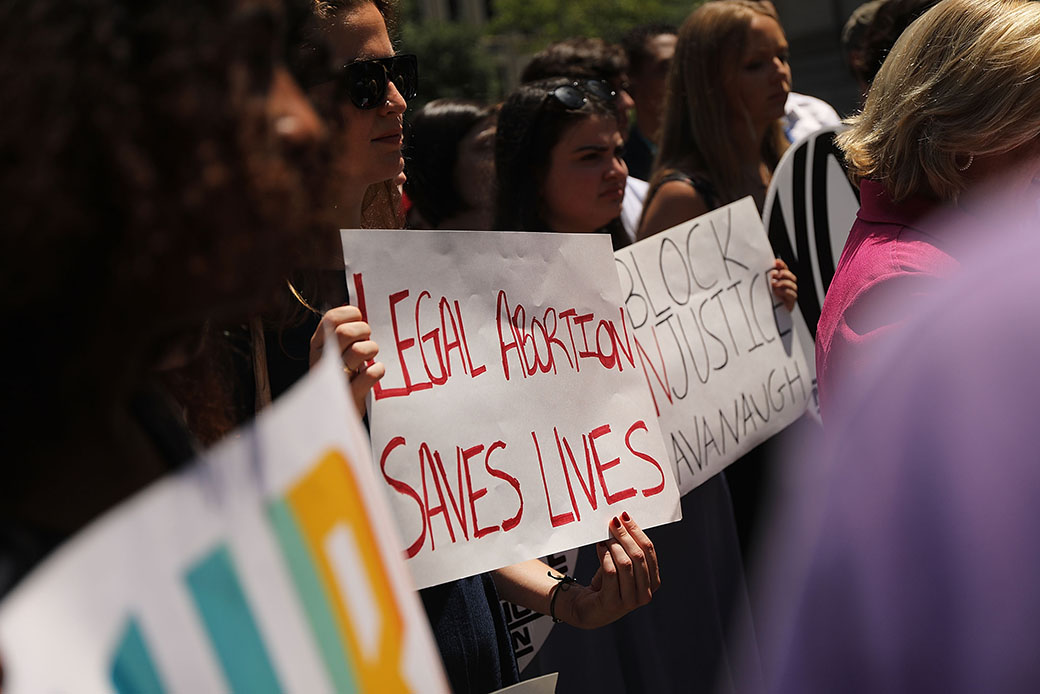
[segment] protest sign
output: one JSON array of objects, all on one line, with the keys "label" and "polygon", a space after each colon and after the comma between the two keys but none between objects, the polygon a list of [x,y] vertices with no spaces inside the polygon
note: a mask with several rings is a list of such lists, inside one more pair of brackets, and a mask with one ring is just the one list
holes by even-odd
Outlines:
[{"label": "protest sign", "polygon": [[395,230],[355,230],[342,232],[348,287],[372,328],[387,373],[371,397],[370,418],[373,455],[390,495],[414,581],[424,587],[603,540],[611,518],[626,510],[645,528],[679,518],[677,491],[653,409],[639,375],[607,236],[508,232],[414,232]]},{"label": "protest sign", "polygon": [[758,444],[796,420],[804,412],[811,393],[807,365],[789,314],[772,294],[769,277],[775,261],[753,201],[745,198],[620,250],[615,254],[627,316],[633,328],[633,347],[662,428],[682,494],[693,489]]},{"label": "protest sign", "polygon": [[32,574],[0,606],[0,648],[6,673],[3,693],[256,692],[445,692],[449,691],[425,616],[401,560],[391,518],[372,472],[363,430],[346,393],[339,354],[333,354],[238,437],[216,447],[187,470],[157,482],[91,525]]},{"label": "protest sign", "polygon": [[835,144],[835,136],[842,128],[824,128],[788,149],[778,164],[767,192],[763,220],[771,244],[778,257],[783,259],[799,279],[798,315],[795,316],[795,328],[806,353],[814,394],[810,410],[819,418],[816,390],[814,340],[824,298],[859,207],[859,194],[848,178],[842,154]]}]

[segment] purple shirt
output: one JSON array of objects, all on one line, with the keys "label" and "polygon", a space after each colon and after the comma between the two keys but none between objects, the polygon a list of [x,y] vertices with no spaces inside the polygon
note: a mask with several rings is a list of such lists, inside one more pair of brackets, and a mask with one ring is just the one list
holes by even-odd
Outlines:
[{"label": "purple shirt", "polygon": [[[1035,267],[1040,251],[1040,230],[1025,201],[1020,214],[965,221],[976,246],[957,252],[966,261],[960,275],[936,286],[936,295],[900,307],[902,327],[891,332],[872,366],[864,372],[828,426],[829,445],[816,472],[789,486],[788,523],[775,539],[780,550],[771,567],[772,604],[790,613],[768,642],[772,694],[861,693],[923,694],[1028,693],[1040,691],[1040,434],[1036,405],[1040,390],[1040,276]],[[802,450],[798,469],[805,470],[814,458]],[[1023,233],[1011,230],[1023,219],[1031,220]]]}]

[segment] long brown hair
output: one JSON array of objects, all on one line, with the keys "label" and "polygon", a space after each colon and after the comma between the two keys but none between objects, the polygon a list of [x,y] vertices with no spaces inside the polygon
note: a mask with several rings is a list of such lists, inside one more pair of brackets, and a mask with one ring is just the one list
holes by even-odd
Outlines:
[{"label": "long brown hair", "polygon": [[[743,114],[734,114],[726,91],[744,51],[751,22],[756,13],[780,21],[772,2],[749,0],[720,0],[706,3],[693,12],[680,28],[674,57],[669,70],[660,148],[651,181],[651,190],[655,190],[664,175],[677,170],[706,179],[713,187],[720,204],[732,202],[746,194],[749,185],[732,128],[733,123],[744,119]],[[760,145],[760,154],[770,168],[774,168],[788,144],[779,120],[769,127]]]}]

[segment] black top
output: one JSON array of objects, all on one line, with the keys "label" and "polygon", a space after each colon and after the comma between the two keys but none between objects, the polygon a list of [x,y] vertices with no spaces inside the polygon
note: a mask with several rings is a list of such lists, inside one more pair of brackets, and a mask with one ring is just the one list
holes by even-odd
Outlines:
[{"label": "black top", "polygon": [[663,184],[674,181],[681,181],[691,186],[704,200],[709,211],[716,209],[719,205],[717,193],[711,183],[706,180],[699,177],[689,175],[680,171],[674,171],[662,177],[649,193],[644,204],[644,209],[648,209],[651,201]]},{"label": "black top", "polygon": [[648,181],[651,175],[655,155],[652,144],[639,129],[637,125],[633,124],[625,144],[625,151],[624,160],[632,177]]}]

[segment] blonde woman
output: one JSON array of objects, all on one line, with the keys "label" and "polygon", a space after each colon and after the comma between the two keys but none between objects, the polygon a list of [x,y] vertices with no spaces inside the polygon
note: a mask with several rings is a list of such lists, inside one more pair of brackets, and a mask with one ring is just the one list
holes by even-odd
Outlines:
[{"label": "blonde woman", "polygon": [[985,203],[992,188],[980,184],[1000,177],[1002,194],[1037,196],[1040,186],[1040,3],[1017,0],[944,0],[912,24],[897,41],[873,83],[862,112],[849,120],[850,129],[837,138],[854,180],[860,185],[861,206],[822,309],[816,344],[820,405],[826,422],[839,400],[845,400],[850,383],[874,361],[906,316],[901,309],[912,296],[934,292],[962,261],[946,230],[955,219],[972,215],[972,209]]}]

